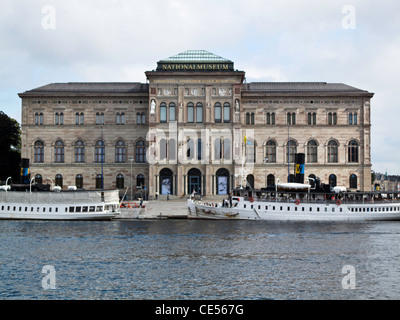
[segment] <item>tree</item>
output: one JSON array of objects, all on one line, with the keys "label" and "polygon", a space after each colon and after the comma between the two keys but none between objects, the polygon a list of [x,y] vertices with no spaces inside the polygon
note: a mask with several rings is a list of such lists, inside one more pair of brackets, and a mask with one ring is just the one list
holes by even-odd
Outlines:
[{"label": "tree", "polygon": [[11,176],[14,182],[18,182],[19,176],[19,172],[21,157],[20,152],[21,134],[20,125],[16,120],[9,117],[2,111],[0,111],[0,180],[5,180]]}]

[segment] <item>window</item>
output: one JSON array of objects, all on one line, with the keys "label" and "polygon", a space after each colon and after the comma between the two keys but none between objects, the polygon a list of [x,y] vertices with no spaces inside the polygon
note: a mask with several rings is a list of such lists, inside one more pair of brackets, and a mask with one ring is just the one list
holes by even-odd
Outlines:
[{"label": "window", "polygon": [[354,163],[358,163],[359,161],[359,144],[357,141],[353,140],[349,142],[348,149],[348,162]]},{"label": "window", "polygon": [[328,143],[327,149],[328,163],[337,163],[338,161],[338,143],[334,140],[330,140]]},{"label": "window", "polygon": [[203,140],[199,139],[197,141],[197,160],[202,160],[202,141]]},{"label": "window", "polygon": [[246,124],[249,125],[254,125],[255,117],[255,116],[254,112],[251,113],[247,112],[246,115]]},{"label": "window", "polygon": [[167,107],[166,102],[165,104],[164,102],[160,104],[160,122],[163,123],[167,122]]},{"label": "window", "polygon": [[316,125],[316,113],[314,112],[309,112],[308,115],[308,125]]},{"label": "window", "polygon": [[196,106],[196,122],[198,123],[202,123],[203,121],[203,104],[201,103],[197,103]]},{"label": "window", "polygon": [[357,189],[358,180],[356,175],[355,174],[351,174],[349,178],[349,184],[351,189]]},{"label": "window", "polygon": [[357,114],[355,111],[354,113],[350,112],[348,116],[348,124],[351,125],[357,125],[358,123]]},{"label": "window", "polygon": [[249,138],[246,139],[245,148],[245,159],[246,163],[256,163],[256,144],[254,140]]},{"label": "window", "polygon": [[328,115],[328,125],[336,125],[337,123],[337,116],[336,112],[329,112]]},{"label": "window", "polygon": [[267,186],[275,185],[275,176],[273,174],[269,174],[267,177]]},{"label": "window", "polygon": [[116,177],[116,188],[119,189],[123,189],[124,187],[124,178],[123,174],[118,174]]},{"label": "window", "polygon": [[215,123],[221,123],[221,105],[220,103],[216,103],[214,107],[214,117]]},{"label": "window", "polygon": [[231,108],[229,103],[224,103],[223,109],[223,113],[224,123],[228,123],[230,122],[231,112]]},{"label": "window", "polygon": [[169,121],[175,121],[176,119],[176,108],[175,103],[170,103],[169,106]]},{"label": "window", "polygon": [[85,146],[83,141],[82,140],[78,140],[75,144],[74,150],[75,158],[75,163],[84,163],[85,161]]},{"label": "window", "polygon": [[125,113],[118,113],[120,112],[116,113],[116,125],[124,125],[125,123]]},{"label": "window", "polygon": [[193,103],[188,103],[187,108],[187,122],[189,123],[193,123],[194,121],[194,107]]},{"label": "window", "polygon": [[276,163],[276,142],[272,140],[268,140],[270,141],[267,141],[266,145],[265,160],[264,158],[265,163]]},{"label": "window", "polygon": [[337,184],[337,178],[335,174],[331,174],[329,177],[329,186],[332,188],[336,186]]},{"label": "window", "polygon": [[95,186],[96,189],[102,189],[103,187],[103,178],[102,174],[98,174],[96,177]]},{"label": "window", "polygon": [[35,142],[34,147],[34,162],[37,163],[43,163],[44,161],[44,143],[41,141],[39,140]]},{"label": "window", "polygon": [[295,155],[297,152],[297,145],[295,141],[293,140],[289,140],[287,144],[286,156],[289,163],[294,163],[295,161]]},{"label": "window", "polygon": [[102,111],[101,113],[97,112],[96,115],[96,125],[104,125],[104,114]]},{"label": "window", "polygon": [[57,140],[54,147],[54,161],[57,163],[64,163],[64,145],[63,141],[59,140]]},{"label": "window", "polygon": [[75,119],[76,125],[83,125],[84,123],[84,113],[78,113],[78,111],[75,115]]},{"label": "window", "polygon": [[58,186],[62,188],[63,186],[63,178],[61,174],[57,174],[55,178],[55,186]]},{"label": "window", "polygon": [[37,125],[43,125],[43,113],[39,112],[41,113],[36,112],[34,115],[34,124]]},{"label": "window", "polygon": [[138,163],[145,163],[146,161],[146,146],[144,141],[143,140],[139,140],[136,144],[135,152],[135,162]]},{"label": "window", "polygon": [[126,145],[124,141],[120,140],[118,140],[115,146],[115,162],[118,163],[125,163],[126,161]]},{"label": "window", "polygon": [[95,145],[95,163],[104,163],[105,157],[105,145],[104,141],[100,140],[98,140]]},{"label": "window", "polygon": [[314,140],[310,140],[307,144],[307,162],[310,163],[316,163],[318,160],[317,148],[318,148],[317,142]]},{"label": "window", "polygon": [[169,160],[176,160],[176,140],[174,139],[170,139],[168,145],[168,154]]},{"label": "window", "polygon": [[190,160],[194,159],[194,140],[192,139],[188,139],[187,142],[187,150],[186,155],[188,160]]},{"label": "window", "polygon": [[38,174],[36,175],[35,176],[35,182],[39,184],[43,184],[41,183],[43,182],[42,175]]},{"label": "window", "polygon": [[81,174],[77,174],[79,175],[76,175],[75,180],[75,186],[79,189],[83,189],[83,176]]},{"label": "window", "polygon": [[223,156],[225,160],[231,160],[231,142],[229,138],[225,138],[223,141]]},{"label": "window", "polygon": [[267,115],[267,125],[275,125],[275,114],[273,111],[272,113],[268,112]]},{"label": "window", "polygon": [[165,160],[167,157],[167,140],[165,139],[161,139],[160,142],[160,160]]},{"label": "window", "polygon": [[145,185],[145,178],[143,174],[139,174],[137,177],[136,181],[137,180],[136,184],[137,186],[138,187],[143,188]]},{"label": "window", "polygon": [[287,124],[290,125],[295,125],[296,123],[296,116],[295,112],[288,112],[287,115]]},{"label": "window", "polygon": [[56,112],[55,115],[55,125],[63,125],[63,120],[64,116],[62,112],[60,113]]}]

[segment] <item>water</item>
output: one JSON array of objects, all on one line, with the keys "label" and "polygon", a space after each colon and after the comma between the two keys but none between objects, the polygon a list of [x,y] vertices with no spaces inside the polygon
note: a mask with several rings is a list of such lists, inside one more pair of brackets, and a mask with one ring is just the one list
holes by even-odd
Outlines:
[{"label": "water", "polygon": [[[0,221],[0,299],[161,299],[185,300],[200,299],[327,299],[400,299],[400,223],[275,223],[255,221],[206,221],[172,220],[144,221],[129,221],[79,222]],[[354,277],[346,283],[355,285],[355,289],[343,289],[342,281],[348,274],[341,273],[344,266],[354,266]],[[42,280],[48,276],[41,271],[44,266],[54,266],[55,276],[43,284]],[[46,284],[53,283],[56,289],[45,289]]]}]

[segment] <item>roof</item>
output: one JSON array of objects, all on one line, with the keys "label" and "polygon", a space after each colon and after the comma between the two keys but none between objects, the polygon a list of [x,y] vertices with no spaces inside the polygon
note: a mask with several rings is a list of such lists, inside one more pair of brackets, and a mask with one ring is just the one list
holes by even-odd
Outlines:
[{"label": "roof", "polygon": [[148,84],[146,84],[135,82],[130,83],[124,82],[97,83],[83,82],[70,82],[68,83],[54,83],[43,86],[35,89],[29,90],[19,95],[22,96],[31,95],[63,93],[68,94],[68,93],[79,94],[96,94],[100,93],[115,94],[148,93]]},{"label": "roof", "polygon": [[338,92],[357,93],[368,92],[342,83],[311,82],[253,82],[246,85],[247,86],[246,90],[249,91],[279,92]]},{"label": "roof", "polygon": [[223,62],[227,63],[228,62],[232,62],[232,61],[221,57],[207,51],[203,50],[188,50],[173,56],[162,60],[159,62]]}]

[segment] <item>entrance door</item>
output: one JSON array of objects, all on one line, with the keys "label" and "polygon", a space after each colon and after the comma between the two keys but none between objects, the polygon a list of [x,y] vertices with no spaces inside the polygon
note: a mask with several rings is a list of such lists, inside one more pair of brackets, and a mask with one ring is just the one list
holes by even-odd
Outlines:
[{"label": "entrance door", "polygon": [[192,194],[195,190],[195,194],[199,194],[198,195],[202,193],[201,186],[201,171],[197,169],[193,168],[189,170],[188,175],[187,182],[188,180],[188,187],[187,192],[188,194]]},{"label": "entrance door", "polygon": [[173,180],[172,182],[173,175],[172,171],[169,169],[166,168],[160,171],[160,182],[159,180],[160,186],[160,194],[163,195],[173,194]]}]

